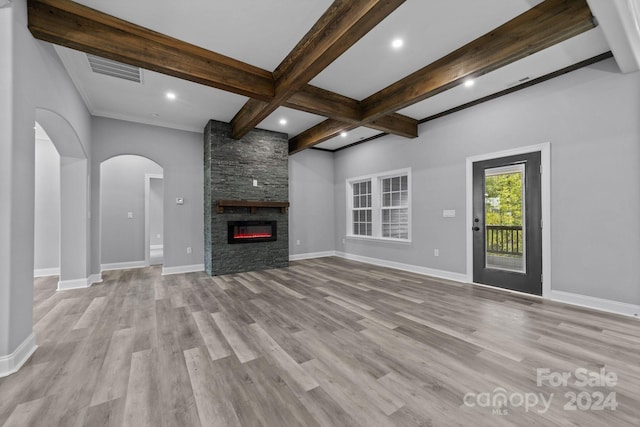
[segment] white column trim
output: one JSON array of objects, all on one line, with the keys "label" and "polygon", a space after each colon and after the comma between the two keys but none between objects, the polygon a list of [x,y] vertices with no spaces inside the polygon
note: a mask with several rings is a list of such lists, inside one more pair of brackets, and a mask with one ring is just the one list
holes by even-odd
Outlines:
[{"label": "white column trim", "polygon": [[87,288],[96,283],[102,282],[102,278],[101,274],[97,274],[91,275],[87,278],[68,280],[59,281],[58,284],[57,291],[71,290],[76,289],[83,289]]},{"label": "white column trim", "polygon": [[0,357],[0,378],[10,375],[18,371],[37,349],[36,339],[34,334],[32,333],[22,342],[14,352],[9,355]]}]

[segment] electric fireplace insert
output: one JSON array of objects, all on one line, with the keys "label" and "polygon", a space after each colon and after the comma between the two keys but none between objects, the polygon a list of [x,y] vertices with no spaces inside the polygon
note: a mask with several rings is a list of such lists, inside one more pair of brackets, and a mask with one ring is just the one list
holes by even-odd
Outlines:
[{"label": "electric fireplace insert", "polygon": [[277,241],[277,221],[228,221],[228,244],[247,243],[251,243],[271,241]]}]

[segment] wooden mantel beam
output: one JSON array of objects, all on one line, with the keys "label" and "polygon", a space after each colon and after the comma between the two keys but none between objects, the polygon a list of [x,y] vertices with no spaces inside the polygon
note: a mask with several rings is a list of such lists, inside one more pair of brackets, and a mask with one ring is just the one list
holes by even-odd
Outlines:
[{"label": "wooden mantel beam", "polygon": [[295,93],[299,90],[403,3],[406,0],[336,0],[282,62],[274,72],[275,84],[275,97],[269,101],[254,99],[249,100],[231,121],[233,138],[240,139],[283,104]]},{"label": "wooden mantel beam", "polygon": [[[362,114],[361,126],[445,91],[462,83],[465,79],[478,77],[578,35],[595,27],[591,12],[585,0],[547,0],[510,21],[429,65],[372,95],[361,102]],[[345,123],[342,127],[334,120],[330,119],[290,139],[290,154],[305,149],[338,135],[343,131],[358,127],[352,123]]]}]

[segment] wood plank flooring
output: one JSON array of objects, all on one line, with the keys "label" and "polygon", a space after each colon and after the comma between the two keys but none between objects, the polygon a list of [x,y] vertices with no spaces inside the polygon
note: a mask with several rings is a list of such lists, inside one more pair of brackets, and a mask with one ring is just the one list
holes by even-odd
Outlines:
[{"label": "wood plank flooring", "polygon": [[[103,283],[84,290],[55,292],[56,278],[40,278],[35,281],[34,327],[39,349],[18,373],[0,380],[0,425],[9,426],[374,426],[640,426],[640,321],[488,289],[430,279],[423,276],[332,258],[292,262],[289,268],[209,278],[203,272],[161,277],[159,267],[106,272]],[[575,374],[580,367],[591,373],[604,371],[617,374],[616,384],[580,385]],[[538,386],[536,368],[548,368],[550,373],[572,373],[568,383],[554,386],[547,378]],[[616,409],[589,410],[599,397],[615,393]],[[564,410],[570,399],[565,393],[576,393],[576,410]],[[499,406],[501,396],[507,396],[507,406]],[[540,397],[551,401],[546,411]]]}]

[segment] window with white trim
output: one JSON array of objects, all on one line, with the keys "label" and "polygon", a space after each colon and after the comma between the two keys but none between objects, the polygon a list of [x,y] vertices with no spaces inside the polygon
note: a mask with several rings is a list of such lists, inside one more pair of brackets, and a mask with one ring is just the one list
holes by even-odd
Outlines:
[{"label": "window with white trim", "polygon": [[410,205],[411,192],[410,183],[410,169],[405,169],[355,178],[347,180],[347,233],[349,237],[367,238],[407,242],[411,240]]}]

